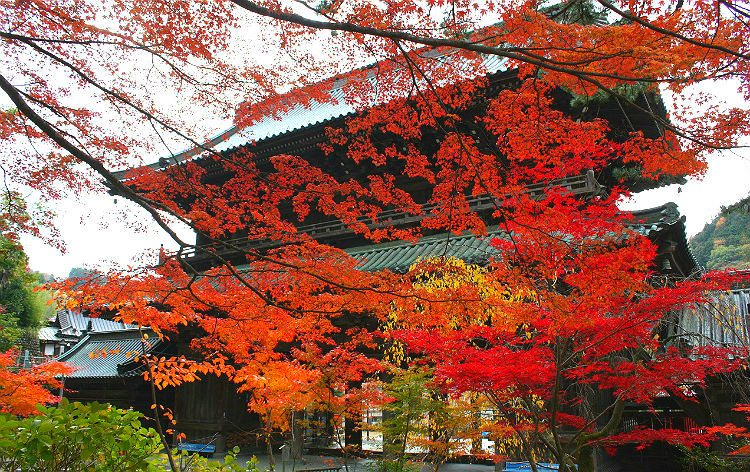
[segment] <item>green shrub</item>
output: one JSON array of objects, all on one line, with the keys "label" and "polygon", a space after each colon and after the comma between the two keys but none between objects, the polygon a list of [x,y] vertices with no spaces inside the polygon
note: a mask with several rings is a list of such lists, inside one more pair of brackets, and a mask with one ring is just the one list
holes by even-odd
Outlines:
[{"label": "green shrub", "polygon": [[94,402],[89,404],[71,403],[63,399],[58,407],[38,407],[41,414],[21,419],[8,415],[0,415],[0,470],[5,471],[46,472],[77,471],[105,472],[154,471],[159,470],[147,461],[162,448],[155,430],[142,427],[140,420],[143,415],[134,411],[118,409]]},{"label": "green shrub", "polygon": [[[236,455],[239,451],[239,447],[235,447],[224,456],[223,460],[210,460],[197,454],[174,450],[172,451],[176,467],[182,472],[258,472],[257,462],[254,457],[245,466],[236,461]],[[154,464],[160,466],[159,470],[168,470],[170,469],[166,455],[161,454]]]},{"label": "green shrub", "polygon": [[695,447],[691,449],[684,447],[680,447],[682,454],[680,461],[684,472],[726,472],[744,470],[744,468],[740,468],[739,464],[734,463],[725,457],[705,448],[699,447]]},{"label": "green shrub", "polygon": [[367,468],[368,472],[417,472],[421,469],[419,466],[402,458],[396,460],[380,459],[368,465]]}]

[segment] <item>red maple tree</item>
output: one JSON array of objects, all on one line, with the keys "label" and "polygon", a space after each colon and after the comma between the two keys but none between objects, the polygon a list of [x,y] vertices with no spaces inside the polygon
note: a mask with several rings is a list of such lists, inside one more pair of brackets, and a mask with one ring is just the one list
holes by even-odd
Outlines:
[{"label": "red maple tree", "polygon": [[57,362],[49,362],[36,366],[25,368],[17,363],[18,353],[11,350],[0,354],[0,413],[8,413],[16,415],[27,415],[38,414],[37,406],[55,402],[60,399],[50,392],[58,390],[62,387],[59,376],[69,374],[72,370],[70,366]]},{"label": "red maple tree", "polygon": [[[748,113],[740,108],[707,104],[705,113],[684,105],[697,81],[730,80],[747,97],[747,9],[724,1],[662,2],[571,1],[545,7],[538,2],[364,2],[179,1],[107,2],[26,0],[3,2],[1,87],[14,108],[0,113],[3,164],[14,181],[53,199],[102,186],[134,202],[175,241],[177,249],[152,267],[114,273],[71,292],[81,308],[115,310],[120,320],[147,325],[163,336],[189,323],[202,331],[191,347],[207,354],[202,362],[168,358],[149,371],[159,385],[174,385],[210,372],[224,373],[246,390],[272,392],[254,396],[250,407],[271,417],[273,408],[301,407],[330,386],[333,371],[345,390],[383,367],[362,352],[372,348],[378,330],[346,322],[356,317],[398,327],[384,334],[420,353],[421,361],[432,363],[447,392],[487,394],[521,440],[542,442],[560,463],[590,467],[593,444],[663,437],[640,429],[626,437],[612,435],[625,401],[645,404],[666,392],[686,397],[710,375],[737,368],[741,352],[665,348],[654,335],[665,311],[701,301],[704,291],[728,287],[726,277],[657,286],[650,283],[657,249],[645,238],[632,232],[615,203],[626,187],[653,187],[659,180],[702,173],[706,150],[733,146],[748,128]],[[297,228],[310,217],[336,219],[365,241],[410,240],[435,232],[495,234],[481,285],[457,276],[452,283],[418,283],[458,270],[442,259],[422,261],[404,273],[360,271],[359,260]],[[230,152],[218,152],[202,138],[195,110],[232,114],[236,100],[245,100],[234,118],[240,128],[296,109],[329,103],[357,112],[329,129],[318,162],[288,154],[257,155],[252,145]],[[609,191],[581,198],[559,182],[590,170],[604,178]],[[269,66],[239,42],[251,23],[265,46],[280,46]],[[135,155],[172,155],[159,165],[138,167],[124,177],[112,169],[132,167]],[[601,390],[611,401],[604,410],[585,411],[586,389]],[[159,103],[157,89],[177,90],[187,109]],[[657,107],[660,89],[677,99],[670,121]],[[512,85],[494,91],[486,73],[505,70]],[[201,245],[182,240],[171,224],[185,223],[197,233]],[[620,110],[624,125],[597,116],[603,102]],[[393,223],[394,209],[419,223],[400,227]],[[707,440],[671,434],[671,441],[689,444]],[[174,145],[191,147],[190,153],[174,154]],[[620,183],[614,168],[630,172]],[[477,211],[476,200],[490,202]],[[192,264],[202,257],[209,266]]]}]

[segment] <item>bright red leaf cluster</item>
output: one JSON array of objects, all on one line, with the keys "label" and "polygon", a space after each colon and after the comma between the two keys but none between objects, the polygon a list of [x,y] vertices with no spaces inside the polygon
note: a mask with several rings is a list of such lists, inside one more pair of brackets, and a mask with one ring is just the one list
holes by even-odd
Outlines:
[{"label": "bright red leaf cluster", "polygon": [[[684,282],[656,277],[658,249],[616,205],[621,195],[705,170],[705,150],[732,146],[748,128],[748,112],[735,107],[713,107],[701,114],[679,102],[707,103],[689,88],[699,81],[740,78],[736,89],[749,99],[747,10],[733,3],[697,0],[675,5],[649,1],[567,1],[550,7],[539,2],[393,1],[308,2],[167,0],[91,2],[84,0],[2,2],[0,86],[14,108],[0,111],[3,167],[17,184],[55,200],[105,185],[143,210],[176,244],[155,266],[110,273],[85,285],[63,284],[71,305],[149,327],[166,339],[188,329],[197,333],[190,346],[204,361],[148,358],[148,377],[166,387],[218,372],[254,394],[249,408],[281,422],[286,410],[322,404],[342,415],[356,403],[378,397],[363,386],[387,368],[382,351],[404,346],[416,361],[429,364],[446,394],[487,396],[498,412],[498,429],[518,438],[526,450],[539,443],[560,463],[588,468],[593,443],[662,440],[701,445],[708,437],[668,431],[615,434],[627,401],[647,406],[663,394],[691,399],[710,376],[737,369],[746,353],[735,349],[696,350],[688,344],[666,345],[658,335],[666,313],[704,301],[706,291],[730,288],[731,276]],[[417,261],[405,273],[367,272],[333,240],[316,240],[304,224],[342,222],[347,236],[365,244],[442,234],[473,234],[487,245],[480,268],[439,257]],[[202,124],[209,115],[232,116],[241,133],[261,121],[328,107],[345,112],[299,152],[268,150],[254,142],[218,153],[211,147],[236,131],[207,142]],[[580,192],[564,184],[586,173],[605,185]],[[679,103],[669,121],[659,97],[660,85]],[[182,239],[171,224],[186,224],[197,233],[199,245]],[[268,64],[242,39],[254,33],[252,48],[278,51]],[[135,156],[169,156],[151,166],[131,166]],[[160,103],[157,91],[174,92],[175,106]],[[403,215],[420,220],[410,225],[394,225]],[[592,396],[609,406],[592,411]],[[113,168],[137,167],[126,174],[112,174]]]}]

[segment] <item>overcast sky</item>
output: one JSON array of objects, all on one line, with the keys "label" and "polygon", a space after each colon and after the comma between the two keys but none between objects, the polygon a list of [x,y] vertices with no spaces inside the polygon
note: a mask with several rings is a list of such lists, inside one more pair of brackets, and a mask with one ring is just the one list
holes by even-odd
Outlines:
[{"label": "overcast sky", "polygon": [[692,236],[698,232],[720,212],[722,205],[726,206],[747,195],[750,187],[750,161],[742,155],[749,155],[747,151],[740,149],[731,152],[724,152],[710,156],[708,173],[702,180],[694,179],[689,180],[685,185],[673,185],[641,193],[622,205],[622,208],[632,210],[657,206],[669,201],[677,203],[680,211],[685,216],[688,236]]}]

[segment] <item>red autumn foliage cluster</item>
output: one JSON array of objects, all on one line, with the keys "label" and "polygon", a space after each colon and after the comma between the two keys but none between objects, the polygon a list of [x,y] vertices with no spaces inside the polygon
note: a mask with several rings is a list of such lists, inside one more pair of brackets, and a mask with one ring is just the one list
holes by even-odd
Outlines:
[{"label": "red autumn foliage cluster", "polygon": [[0,412],[18,415],[29,415],[38,413],[36,406],[51,403],[59,399],[52,392],[59,392],[61,385],[59,376],[68,374],[73,371],[70,366],[57,362],[49,362],[27,369],[17,365],[18,355],[17,351],[8,351],[0,354]]},{"label": "red autumn foliage cluster", "polygon": [[[280,420],[280,409],[327,404],[335,411],[378,395],[365,390],[368,381],[387,369],[382,346],[400,346],[435,370],[435,381],[446,395],[485,395],[498,413],[497,421],[529,451],[534,444],[543,447],[560,463],[589,468],[593,444],[663,440],[690,445],[708,442],[708,433],[639,430],[615,434],[626,403],[649,406],[657,396],[673,395],[691,401],[710,376],[737,370],[747,355],[742,349],[666,346],[658,336],[664,313],[704,301],[707,291],[729,289],[732,276],[713,275],[693,282],[656,278],[657,247],[633,228],[632,217],[616,207],[632,186],[643,188],[704,171],[706,150],[733,146],[749,127],[746,110],[709,104],[698,112],[683,102],[708,103],[706,95],[689,87],[699,82],[740,77],[734,88],[749,97],[747,10],[732,3],[701,0],[673,6],[654,1],[568,1],[550,7],[531,1],[517,3],[434,1],[288,3],[264,0],[97,2],[81,0],[27,0],[2,3],[0,87],[14,107],[0,114],[4,167],[21,184],[52,200],[107,184],[110,191],[129,199],[173,239],[176,248],[155,266],[110,273],[85,285],[62,284],[72,305],[149,327],[165,338],[188,328],[198,333],[190,345],[203,359],[149,359],[149,378],[162,387],[196,380],[209,373],[222,373],[251,395],[250,409]],[[234,119],[240,129],[297,110],[327,105],[355,112],[329,127],[313,154],[257,153],[256,143],[219,153],[202,137],[199,111],[228,115],[244,99]],[[307,222],[338,220],[361,242],[414,241],[425,235],[471,233],[487,243],[481,270],[439,257],[416,262],[405,273],[360,271],[359,262],[335,244],[298,229]],[[577,195],[559,181],[589,172],[605,181],[605,191]],[[240,42],[252,22],[264,47],[279,46],[270,66]],[[132,166],[135,155],[172,155],[158,166]],[[671,122],[660,109],[659,90],[672,94],[676,103]],[[173,90],[187,109],[158,102],[156,90]],[[201,244],[183,240],[174,225],[189,225]],[[492,77],[488,57],[507,75],[501,87]],[[410,226],[393,225],[394,211],[418,220]],[[175,158],[174,142],[192,149]],[[594,396],[607,406],[592,410]],[[123,176],[112,170],[137,167]],[[491,203],[478,211],[478,198]],[[374,66],[354,68],[372,59]]]}]

